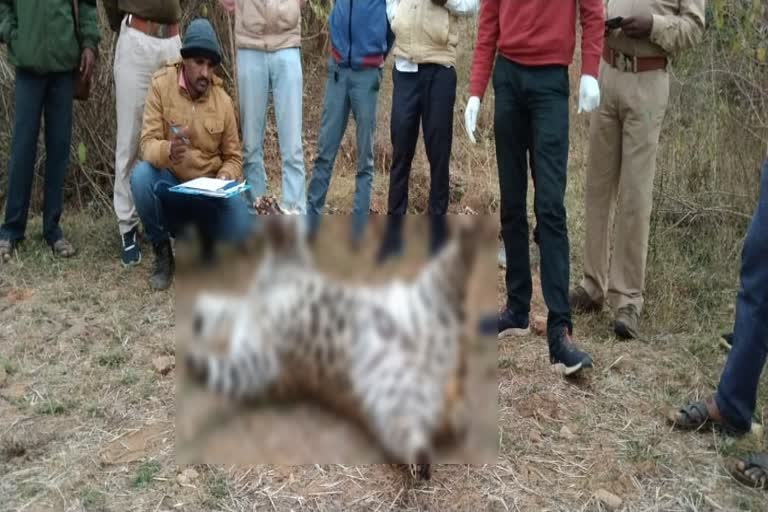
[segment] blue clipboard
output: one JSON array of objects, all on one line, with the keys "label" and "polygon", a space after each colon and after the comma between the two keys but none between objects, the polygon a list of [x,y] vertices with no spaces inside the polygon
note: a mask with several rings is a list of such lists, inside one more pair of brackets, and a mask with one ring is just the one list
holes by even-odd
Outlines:
[{"label": "blue clipboard", "polygon": [[216,191],[209,191],[190,188],[186,187],[182,184],[177,185],[167,189],[172,192],[189,195],[200,196],[225,199],[239,194],[244,191],[250,189],[250,185],[244,182],[240,183],[233,181],[221,189]]}]

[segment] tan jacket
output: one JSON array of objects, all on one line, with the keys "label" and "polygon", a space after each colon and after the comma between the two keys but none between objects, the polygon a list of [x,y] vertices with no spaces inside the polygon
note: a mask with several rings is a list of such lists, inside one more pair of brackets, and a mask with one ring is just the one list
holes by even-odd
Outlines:
[{"label": "tan jacket", "polygon": [[459,40],[458,17],[452,14],[447,8],[438,6],[429,0],[401,0],[394,14],[391,28],[395,36],[394,55],[418,64],[424,63],[439,64],[450,66],[456,66],[456,49]]},{"label": "tan jacket", "polygon": [[[180,84],[181,60],[164,66],[154,74],[146,97],[142,129],[139,143],[141,158],[159,169],[168,168],[182,182],[202,176],[232,179],[239,179],[242,175],[242,155],[233,102],[222,86],[222,81],[216,76],[203,96],[194,101]],[[170,159],[171,124],[189,128],[189,146],[183,160],[177,164],[173,164]]]},{"label": "tan jacket", "polygon": [[653,28],[648,40],[631,39],[624,35],[621,30],[612,30],[605,40],[606,46],[629,56],[643,57],[656,56],[672,56],[683,50],[689,49],[700,41],[705,27],[705,0],[608,0],[606,11],[606,20],[619,16],[625,17],[641,15],[653,15]]},{"label": "tan jacket", "polygon": [[236,0],[235,21],[235,32],[236,46],[240,48],[247,48],[265,51],[274,51],[282,49],[301,46],[301,6],[304,0]]}]

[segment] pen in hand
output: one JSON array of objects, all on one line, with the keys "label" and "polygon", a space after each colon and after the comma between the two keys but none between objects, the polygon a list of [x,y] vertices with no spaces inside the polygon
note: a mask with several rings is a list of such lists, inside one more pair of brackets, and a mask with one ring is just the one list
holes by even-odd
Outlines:
[{"label": "pen in hand", "polygon": [[175,124],[171,124],[171,130],[173,134],[170,143],[170,158],[172,162],[180,162],[186,152],[189,141],[185,134],[186,129],[179,129]]}]

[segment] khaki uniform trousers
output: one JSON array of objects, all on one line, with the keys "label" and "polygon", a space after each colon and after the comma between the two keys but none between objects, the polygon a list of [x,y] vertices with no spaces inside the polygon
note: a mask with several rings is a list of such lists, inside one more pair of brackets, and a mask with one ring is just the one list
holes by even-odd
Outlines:
[{"label": "khaki uniform trousers", "polygon": [[[615,310],[630,304],[636,305],[639,314],[642,309],[654,178],[659,137],[668,101],[669,91],[669,74],[665,69],[635,73],[620,71],[601,59],[599,78],[602,99],[599,109],[592,114],[590,121],[590,139],[585,199],[586,217],[586,239],[584,253],[584,275],[581,285],[595,301],[606,301]],[[610,255],[610,237],[612,229],[614,234],[612,259]]]},{"label": "khaki uniform trousers", "polygon": [[118,226],[122,236],[140,224],[132,196],[129,177],[138,155],[138,144],[143,121],[144,100],[153,74],[163,66],[166,62],[180,57],[181,41],[179,35],[169,38],[156,38],[128,26],[124,18],[117,42],[114,63],[114,70],[117,124],[115,162],[115,177],[113,197],[114,209],[118,219]]}]

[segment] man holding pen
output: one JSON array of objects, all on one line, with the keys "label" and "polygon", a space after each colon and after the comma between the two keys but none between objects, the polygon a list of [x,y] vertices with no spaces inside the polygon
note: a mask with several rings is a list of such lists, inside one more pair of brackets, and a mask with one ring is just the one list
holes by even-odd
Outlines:
[{"label": "man holding pen", "polygon": [[131,176],[131,189],[147,237],[152,243],[155,255],[155,266],[149,283],[153,289],[162,290],[170,286],[174,270],[174,262],[169,239],[189,223],[197,225],[205,249],[211,246],[213,240],[241,241],[249,234],[250,218],[246,202],[238,196],[225,199],[183,195],[167,191],[171,187],[199,177],[240,180],[242,172],[242,159],[233,103],[213,70],[221,61],[220,49],[213,28],[207,20],[197,18],[187,27],[181,52],[182,60],[168,65],[155,74],[150,85],[145,105],[143,127],[139,143],[141,159],[133,169]]}]

